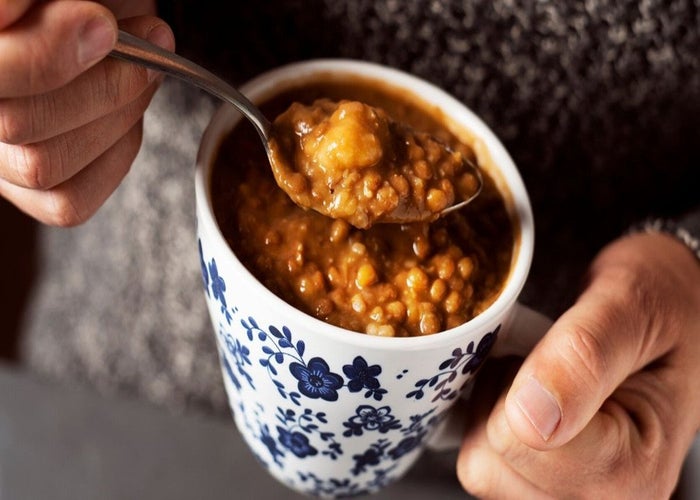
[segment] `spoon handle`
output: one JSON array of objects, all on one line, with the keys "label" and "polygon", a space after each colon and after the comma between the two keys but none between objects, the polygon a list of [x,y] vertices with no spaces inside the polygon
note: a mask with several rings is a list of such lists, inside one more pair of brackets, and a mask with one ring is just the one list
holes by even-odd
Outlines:
[{"label": "spoon handle", "polygon": [[174,53],[165,50],[140,38],[120,30],[116,44],[110,55],[117,58],[135,63],[164,73],[196,86],[233,105],[252,122],[263,140],[267,144],[271,126],[270,122],[253,103],[234,87],[204,68]]}]

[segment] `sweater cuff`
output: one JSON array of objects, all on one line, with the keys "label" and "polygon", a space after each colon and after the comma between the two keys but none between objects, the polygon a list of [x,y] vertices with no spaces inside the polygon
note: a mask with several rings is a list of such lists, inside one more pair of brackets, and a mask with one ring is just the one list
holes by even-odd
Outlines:
[{"label": "sweater cuff", "polygon": [[675,238],[686,246],[695,256],[700,264],[700,213],[694,213],[679,219],[657,218],[649,218],[630,227],[627,234],[642,233],[662,233],[667,234]]}]

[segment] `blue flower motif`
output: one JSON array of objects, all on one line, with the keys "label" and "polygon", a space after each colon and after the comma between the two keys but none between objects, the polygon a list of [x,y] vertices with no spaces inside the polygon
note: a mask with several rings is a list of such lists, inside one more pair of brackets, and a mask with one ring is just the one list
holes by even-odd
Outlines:
[{"label": "blue flower motif", "polygon": [[391,413],[391,408],[388,406],[377,408],[367,405],[361,405],[356,410],[356,415],[352,417],[342,424],[348,429],[342,434],[347,437],[354,435],[358,436],[363,434],[363,430],[370,431],[378,431],[381,433],[386,433],[391,430],[401,428],[401,423]]},{"label": "blue flower motif", "polygon": [[209,276],[206,265],[204,257],[201,239],[198,239],[198,245],[201,271],[204,288],[207,295],[209,295]]},{"label": "blue flower motif", "polygon": [[361,454],[355,455],[352,457],[355,461],[355,466],[352,471],[355,476],[365,471],[367,466],[374,466],[379,464],[382,458],[383,450],[379,448],[371,447]]},{"label": "blue flower motif", "polygon": [[295,361],[288,366],[291,373],[298,381],[298,388],[301,393],[310,398],[315,399],[320,398],[327,401],[336,401],[338,398],[337,390],[343,386],[343,379],[340,375],[331,372],[329,366],[322,358],[316,357],[309,360],[306,366]]},{"label": "blue flower motif", "polygon": [[224,315],[228,323],[231,324],[232,316],[228,309],[226,298],[224,293],[226,290],[226,284],[223,278],[218,273],[217,265],[215,259],[212,259],[208,266],[211,279],[211,288],[214,299],[218,300],[221,304],[221,311]]},{"label": "blue flower motif", "polygon": [[328,457],[332,460],[336,460],[343,452],[341,444],[336,440],[333,432],[324,431],[319,424],[329,424],[324,411],[315,413],[307,407],[301,414],[290,408],[285,409],[278,406],[276,418],[282,425],[277,427],[280,443],[300,458],[317,454],[318,450],[309,444],[309,438],[313,435],[317,435],[320,440],[319,444],[327,443],[326,449],[321,450],[321,454]]},{"label": "blue flower motif", "polygon": [[373,397],[379,401],[387,391],[380,388],[380,384],[377,378],[382,371],[381,366],[377,365],[369,366],[365,359],[358,355],[353,361],[352,365],[343,365],[343,371],[349,380],[347,387],[350,392],[358,392],[364,389],[368,389],[365,397],[375,396]]},{"label": "blue flower motif", "polygon": [[352,457],[355,462],[355,464],[351,472],[355,476],[365,472],[368,466],[375,466],[379,464],[384,457],[384,452],[390,444],[388,440],[384,439],[380,439],[379,441],[370,445],[370,447],[360,454],[354,455]]},{"label": "blue flower motif", "polygon": [[235,375],[226,357],[222,355],[221,357],[221,361],[229,378],[236,389],[240,391],[242,388],[242,386],[238,379]]},{"label": "blue flower motif", "polygon": [[451,400],[457,397],[464,385],[458,386],[454,383],[458,378],[460,369],[462,375],[473,374],[482,364],[496,341],[500,326],[499,324],[493,332],[488,333],[482,337],[475,349],[475,343],[470,341],[465,350],[460,347],[453,349],[450,358],[444,360],[438,367],[440,371],[431,377],[419,380],[414,385],[416,389],[406,394],[406,398],[414,398],[418,400],[424,397],[426,390],[433,388],[433,402],[439,400]]},{"label": "blue flower motif", "polygon": [[363,405],[357,408],[357,415],[360,419],[367,430],[381,429],[388,422],[394,420],[393,415],[392,417],[390,407],[386,406],[376,409],[367,405]]},{"label": "blue flower motif", "polygon": [[412,451],[418,447],[421,443],[426,433],[420,433],[420,434],[409,436],[400,441],[397,446],[388,451],[388,454],[395,460]]},{"label": "blue flower motif", "polygon": [[309,496],[329,498],[352,498],[370,494],[372,492],[368,489],[363,489],[359,483],[352,482],[347,478],[333,478],[333,477],[321,479],[312,471],[305,472],[299,471],[298,473],[299,479],[303,482],[308,482],[312,483],[310,488],[306,488],[306,492]]},{"label": "blue flower motif", "polygon": [[480,341],[473,355],[464,366],[462,370],[462,374],[470,373],[474,373],[481,365],[485,360],[496,341],[499,329],[498,327],[494,332],[487,333]]},{"label": "blue flower motif", "polygon": [[357,356],[353,361],[353,365],[347,365],[343,366],[343,371],[350,380],[348,384],[348,389],[352,392],[358,392],[364,388],[373,389],[378,388],[380,384],[376,377],[381,373],[381,367],[378,365],[369,366],[363,357]]},{"label": "blue flower motif", "polygon": [[381,407],[376,409],[368,405],[363,405],[357,408],[357,414],[366,430],[377,430],[382,433],[385,433],[392,429],[396,429],[401,427],[400,423],[391,413],[391,408],[387,406]]},{"label": "blue flower motif", "polygon": [[[238,374],[245,378],[251,388],[255,389],[254,383],[252,378],[246,369],[246,365],[252,365],[249,358],[250,352],[249,348],[241,343],[240,340],[236,339],[231,335],[222,331],[221,334],[224,338],[225,343],[228,351],[232,357],[236,367]],[[224,355],[222,358],[226,371],[237,389],[241,389],[242,385],[233,372],[233,367],[228,361]]]},{"label": "blue flower motif", "polygon": [[317,449],[310,445],[308,437],[303,433],[296,431],[292,432],[279,426],[277,428],[279,435],[278,439],[281,444],[299,458],[304,458],[308,456],[313,456],[318,453]]},{"label": "blue flower motif", "polygon": [[218,270],[217,265],[215,259],[212,259],[208,266],[211,277],[211,288],[213,295],[215,299],[220,301],[223,307],[227,306],[225,297],[224,293],[226,290],[226,285],[224,279],[218,274]]},{"label": "blue flower motif", "polygon": [[269,427],[265,424],[260,428],[261,434],[259,438],[262,443],[266,446],[276,464],[282,467],[282,465],[279,459],[284,456],[283,452],[277,448],[277,442],[272,436],[269,431]]}]

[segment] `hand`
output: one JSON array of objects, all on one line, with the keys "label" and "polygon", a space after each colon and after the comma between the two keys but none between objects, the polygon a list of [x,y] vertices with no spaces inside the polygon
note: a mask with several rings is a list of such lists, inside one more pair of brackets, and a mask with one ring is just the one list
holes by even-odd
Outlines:
[{"label": "hand", "polygon": [[592,264],[588,282],[577,303],[558,320],[517,371],[510,388],[487,399],[492,388],[477,384],[473,400],[481,406],[469,428],[457,462],[458,477],[466,490],[481,498],[650,498],[669,498],[675,486],[685,457],[700,427],[700,391],[696,388],[700,375],[700,266],[689,249],[665,234],[641,234],[622,238],[605,248]]},{"label": "hand", "polygon": [[142,117],[158,85],[156,74],[137,66],[105,57],[116,43],[118,18],[120,27],[170,50],[175,46],[172,32],[164,22],[152,16],[155,11],[153,0],[108,1],[106,5],[113,4],[114,11],[99,3],[80,0],[42,1],[35,0],[0,0],[0,194],[30,215],[48,225],[71,226],[84,222],[98,209],[123,179],[140,147],[142,132]]}]

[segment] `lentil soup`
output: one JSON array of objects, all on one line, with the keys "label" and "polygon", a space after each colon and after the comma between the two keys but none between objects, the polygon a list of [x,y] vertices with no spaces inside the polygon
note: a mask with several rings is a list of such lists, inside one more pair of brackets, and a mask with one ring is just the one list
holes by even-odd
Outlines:
[{"label": "lentil soup", "polygon": [[409,222],[435,220],[444,209],[455,204],[455,199],[464,200],[471,198],[477,193],[479,185],[476,175],[458,152],[454,152],[429,134],[416,131],[404,124],[390,119],[384,110],[358,101],[333,101],[323,98],[313,102],[310,106],[295,102],[275,119],[270,143],[272,171],[280,187],[300,206],[314,209],[334,219],[342,219],[359,228],[366,228],[378,222]]},{"label": "lentil soup", "polygon": [[[314,211],[300,208],[277,185],[259,138],[250,124],[243,119],[222,142],[213,168],[211,182],[214,215],[227,242],[246,268],[271,291],[293,306],[321,320],[354,331],[381,336],[416,336],[436,333],[462,324],[486,309],[498,296],[509,274],[515,242],[513,224],[507,212],[504,200],[489,173],[483,170],[484,184],[482,192],[472,203],[435,221],[406,224],[377,224],[361,230],[340,219],[331,219]],[[393,119],[436,137],[473,162],[478,163],[473,150],[455,137],[441,121],[440,111],[422,105],[417,98],[372,80],[360,78],[339,82],[329,76],[327,81],[319,78],[284,92],[261,105],[266,115],[274,118],[295,102],[309,104],[320,98],[361,101],[384,110]]]}]

